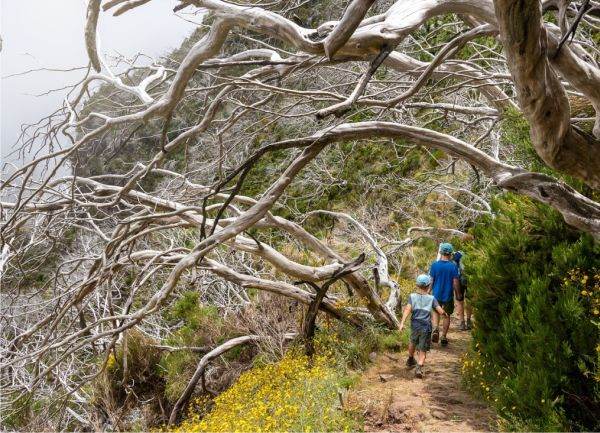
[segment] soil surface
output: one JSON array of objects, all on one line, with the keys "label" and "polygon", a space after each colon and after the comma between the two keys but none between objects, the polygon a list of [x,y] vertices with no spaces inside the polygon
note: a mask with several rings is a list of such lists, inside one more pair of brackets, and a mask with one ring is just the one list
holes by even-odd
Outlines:
[{"label": "soil surface", "polygon": [[423,379],[416,378],[414,368],[408,369],[406,365],[407,352],[377,354],[370,368],[364,373],[358,386],[351,390],[347,398],[348,407],[358,410],[365,416],[365,431],[370,432],[388,431],[409,432],[458,432],[491,431],[497,430],[494,413],[484,402],[479,401],[467,393],[461,382],[460,365],[460,357],[467,349],[471,333],[456,331],[456,322],[453,322],[448,336],[450,343],[448,347],[442,349],[439,344],[432,344],[432,349],[428,354],[424,370],[425,375]]}]

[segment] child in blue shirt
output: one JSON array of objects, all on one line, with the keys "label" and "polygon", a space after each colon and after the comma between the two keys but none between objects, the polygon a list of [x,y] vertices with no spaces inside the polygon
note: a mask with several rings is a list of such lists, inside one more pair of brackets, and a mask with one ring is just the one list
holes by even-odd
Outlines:
[{"label": "child in blue shirt", "polygon": [[[408,348],[409,356],[406,363],[408,367],[416,366],[415,375],[421,379],[423,376],[423,367],[426,357],[426,353],[430,350],[432,329],[431,314],[434,309],[441,315],[446,314],[434,296],[428,294],[428,288],[431,283],[431,278],[425,274],[417,276],[416,283],[416,292],[409,294],[408,302],[404,309],[402,318],[399,327],[401,331],[409,314],[411,314],[411,333],[409,346]],[[415,351],[417,351],[417,360],[414,359]]]},{"label": "child in blue shirt", "polygon": [[447,333],[450,325],[450,316],[454,310],[454,301],[455,295],[460,295],[459,271],[456,263],[452,260],[453,246],[449,243],[441,243],[439,250],[441,255],[440,259],[434,262],[431,266],[429,274],[432,280],[432,294],[439,303],[448,314],[443,320],[442,335],[440,341],[439,322],[439,317],[434,314],[433,319],[433,324],[434,330],[432,334],[432,342],[437,343],[438,339],[443,347],[448,345]]}]

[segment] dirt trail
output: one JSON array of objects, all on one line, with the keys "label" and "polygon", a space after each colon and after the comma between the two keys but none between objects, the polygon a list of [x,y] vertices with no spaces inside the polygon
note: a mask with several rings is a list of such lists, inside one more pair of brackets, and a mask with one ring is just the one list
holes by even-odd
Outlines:
[{"label": "dirt trail", "polygon": [[424,379],[415,379],[414,368],[409,370],[405,365],[407,352],[379,354],[369,369],[363,374],[360,384],[348,394],[348,405],[361,411],[365,416],[365,432],[387,431],[426,432],[442,431],[463,432],[496,430],[493,412],[482,402],[471,397],[462,386],[460,372],[460,356],[466,351],[470,337],[468,332],[451,331],[456,327],[456,323],[452,323],[449,336],[450,344],[447,348],[442,348],[437,344],[433,345],[424,368],[425,375]]}]

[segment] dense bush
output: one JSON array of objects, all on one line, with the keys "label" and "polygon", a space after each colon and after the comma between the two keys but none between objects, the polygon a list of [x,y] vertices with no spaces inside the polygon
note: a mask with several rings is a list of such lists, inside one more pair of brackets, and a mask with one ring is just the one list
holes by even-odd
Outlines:
[{"label": "dense bush", "polygon": [[[178,325],[178,329],[168,338],[164,342],[167,346],[178,347],[204,347],[208,349],[233,336],[233,332],[222,319],[216,307],[212,306],[202,305],[199,300],[199,293],[194,291],[186,291],[182,295],[165,314],[165,320],[174,326]],[[180,397],[192,376],[200,357],[199,353],[188,350],[176,350],[163,353],[159,365],[159,369],[166,383],[165,394],[168,400],[173,404]]]},{"label": "dense bush", "polygon": [[[146,428],[157,421],[156,415],[166,403],[162,397],[166,383],[157,368],[162,353],[156,346],[157,341],[146,336],[134,328],[126,333],[123,339],[110,354],[107,360],[106,367],[95,379],[91,384],[92,403],[98,410],[98,427],[112,425],[112,427],[121,430],[137,430]],[[130,410],[135,407],[139,408],[143,415],[134,420],[127,416]]]},{"label": "dense bush", "polygon": [[470,280],[476,324],[473,334],[473,349],[463,362],[463,372],[466,382],[494,405],[507,421],[506,428],[533,430],[600,430],[599,321],[600,297],[600,248],[591,237],[569,228],[558,213],[545,206],[521,197],[508,195],[493,204],[497,216],[474,228],[475,241],[467,250],[469,259],[465,263]]}]

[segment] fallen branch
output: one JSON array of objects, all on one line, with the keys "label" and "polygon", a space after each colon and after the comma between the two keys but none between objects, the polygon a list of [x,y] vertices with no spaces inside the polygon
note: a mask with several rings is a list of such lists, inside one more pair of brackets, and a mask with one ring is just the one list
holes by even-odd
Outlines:
[{"label": "fallen branch", "polygon": [[[168,425],[171,426],[176,422],[179,412],[188,402],[198,382],[201,378],[206,368],[213,359],[240,345],[250,343],[255,343],[266,338],[265,336],[253,335],[248,335],[231,339],[220,345],[215,348],[201,358],[191,379],[180,397],[175,404],[172,410],[169,418]],[[287,334],[286,338],[293,338],[295,334]]]}]

